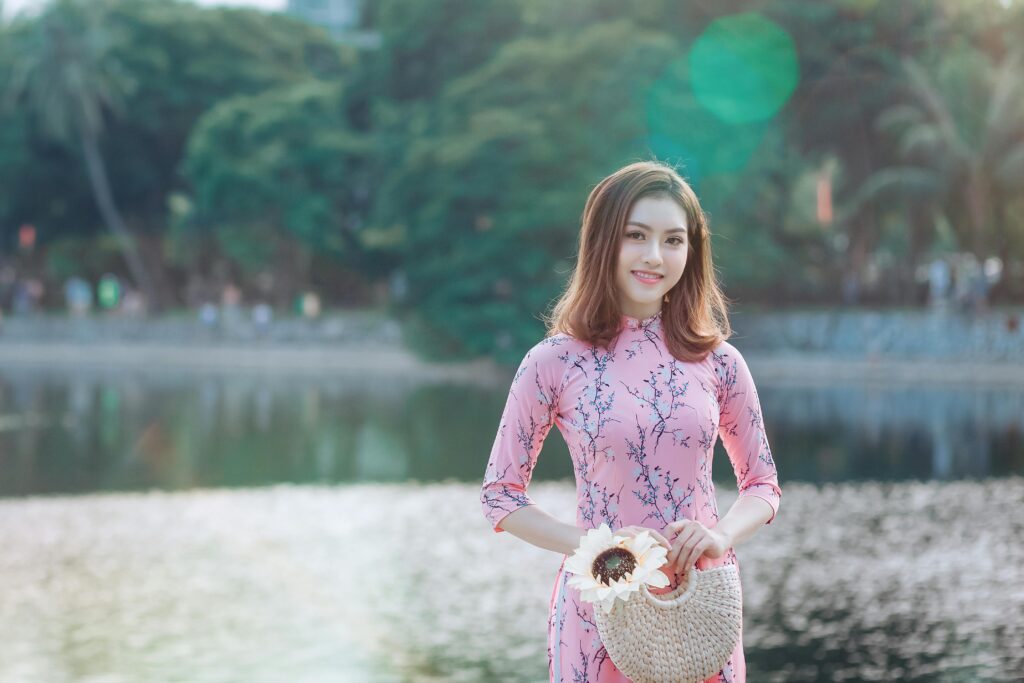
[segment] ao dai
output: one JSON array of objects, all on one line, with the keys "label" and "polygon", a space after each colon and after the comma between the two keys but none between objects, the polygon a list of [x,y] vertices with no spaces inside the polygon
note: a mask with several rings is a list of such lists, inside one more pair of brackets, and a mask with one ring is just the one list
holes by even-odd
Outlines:
[{"label": "ao dai", "polygon": [[[487,465],[481,492],[482,511],[496,532],[502,532],[501,519],[519,508],[534,503],[527,491],[540,449],[552,426],[557,426],[569,449],[576,481],[576,526],[587,529],[606,524],[613,530],[632,525],[647,526],[665,534],[668,523],[687,518],[713,528],[719,521],[711,465],[716,439],[721,438],[736,478],[739,496],[756,496],[770,503],[775,518],[781,495],[776,468],[765,432],[757,391],[743,356],[729,342],[722,342],[701,361],[685,362],[674,358],[665,346],[660,313],[643,320],[623,315],[622,331],[607,351],[561,333],[537,343],[524,357],[513,379]],[[553,583],[548,620],[548,650],[550,681],[605,683],[629,681],[613,664],[600,640],[591,604],[581,600],[579,590],[568,586],[564,558]],[[747,679],[742,635],[725,667],[707,682],[742,683]],[[697,560],[697,569],[739,563],[731,547],[722,558]]]}]

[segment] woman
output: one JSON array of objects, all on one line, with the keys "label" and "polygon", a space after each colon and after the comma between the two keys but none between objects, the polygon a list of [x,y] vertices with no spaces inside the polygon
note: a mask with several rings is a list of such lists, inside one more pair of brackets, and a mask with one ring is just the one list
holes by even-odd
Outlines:
[{"label": "woman", "polygon": [[[692,189],[672,168],[656,161],[631,163],[600,182],[592,191],[584,209],[576,268],[548,323],[548,336],[526,354],[513,380],[486,470],[481,493],[482,510],[496,532],[507,531],[531,544],[569,556],[589,529],[605,524],[620,534],[634,535],[647,528],[669,551],[665,569],[671,585],[651,592],[666,593],[680,584],[693,564],[699,569],[738,563],[733,548],[775,517],[781,496],[776,470],[762,422],[758,395],[743,356],[724,339],[731,335],[724,298],[715,280],[707,220]],[[548,629],[550,681],[626,682],[601,644],[590,603],[580,600],[579,591],[567,585],[564,558],[552,591]],[[577,516],[575,526],[559,521],[536,505],[526,491],[539,453],[551,426],[557,425],[569,448],[576,478]],[[721,437],[737,478],[739,497],[723,518],[719,516],[711,475],[716,434]],[[742,635],[724,669],[707,681],[742,682],[746,679]]]}]

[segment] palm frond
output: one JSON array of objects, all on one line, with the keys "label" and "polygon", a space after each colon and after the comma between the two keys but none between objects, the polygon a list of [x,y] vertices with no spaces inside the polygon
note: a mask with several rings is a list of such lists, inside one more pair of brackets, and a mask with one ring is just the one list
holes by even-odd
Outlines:
[{"label": "palm frond", "polygon": [[949,152],[964,162],[969,162],[972,156],[971,150],[959,133],[952,115],[939,90],[934,84],[924,68],[911,58],[903,59],[904,70],[907,74],[911,88],[930,117],[934,121]]},{"label": "palm frond", "polygon": [[875,124],[875,129],[880,132],[898,135],[909,127],[924,121],[924,116],[919,108],[909,104],[901,104],[887,108],[878,115]]},{"label": "palm frond", "polygon": [[46,134],[58,142],[71,144],[82,134],[98,135],[103,129],[105,112],[119,112],[123,102],[123,93],[127,83],[114,62],[108,58],[111,36],[103,24],[97,5],[81,0],[59,0],[46,8],[40,16],[13,34],[15,59],[4,98],[5,106],[25,105],[34,113],[37,123]]},{"label": "palm frond", "polygon": [[909,127],[899,139],[899,151],[902,158],[925,157],[933,157],[940,156],[948,141],[938,126],[932,123],[922,123]]},{"label": "palm frond", "polygon": [[1007,54],[998,66],[993,81],[992,93],[985,121],[985,131],[984,156],[991,158],[1001,156],[1004,152],[1007,144],[1024,133],[1024,82],[1021,77],[1024,66],[1024,52],[1018,47]]}]

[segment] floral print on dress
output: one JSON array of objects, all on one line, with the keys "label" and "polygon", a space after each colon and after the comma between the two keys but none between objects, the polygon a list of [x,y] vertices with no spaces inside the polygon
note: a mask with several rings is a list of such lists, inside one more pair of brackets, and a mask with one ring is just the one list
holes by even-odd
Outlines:
[{"label": "floral print on dress", "polygon": [[[663,533],[669,523],[686,517],[713,528],[720,519],[710,470],[716,440],[721,439],[736,478],[739,496],[757,496],[770,504],[774,521],[781,497],[776,468],[766,436],[757,392],[750,371],[738,349],[724,341],[699,362],[684,362],[673,358],[663,340],[660,313],[645,319],[622,316],[622,331],[607,349],[600,349],[563,334],[547,337],[527,352],[514,376],[485,471],[480,497],[483,512],[495,532],[502,532],[501,521],[513,511],[534,503],[527,491],[542,445],[554,425],[568,446],[576,482],[576,525],[587,530],[607,523],[612,530],[631,525],[647,526]],[[563,562],[554,579],[547,625],[547,653],[551,682],[604,683],[629,681],[613,664],[599,637],[591,604],[581,600],[578,590],[568,586]],[[705,683],[745,683],[746,671],[741,638],[723,669]],[[698,560],[697,569],[739,563],[731,547],[722,558]],[[679,581],[671,576],[670,586],[653,592],[669,592]]]}]

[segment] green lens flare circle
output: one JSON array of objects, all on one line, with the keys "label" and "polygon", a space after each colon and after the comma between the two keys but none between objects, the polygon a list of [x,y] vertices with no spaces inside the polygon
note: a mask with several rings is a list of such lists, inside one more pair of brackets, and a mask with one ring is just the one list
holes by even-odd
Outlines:
[{"label": "green lens flare circle", "polygon": [[796,50],[792,39],[784,29],[757,13],[749,12],[720,18],[711,23],[694,42],[689,55],[689,63],[694,95],[700,104],[725,123],[742,124],[764,121],[774,116],[790,97],[799,80],[799,68]]}]

